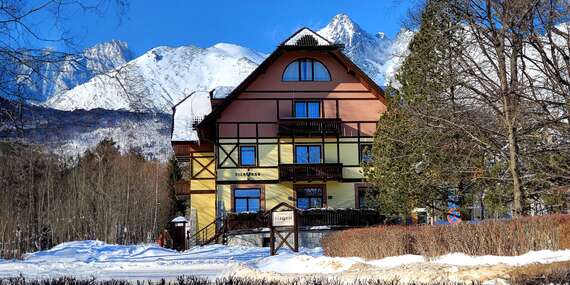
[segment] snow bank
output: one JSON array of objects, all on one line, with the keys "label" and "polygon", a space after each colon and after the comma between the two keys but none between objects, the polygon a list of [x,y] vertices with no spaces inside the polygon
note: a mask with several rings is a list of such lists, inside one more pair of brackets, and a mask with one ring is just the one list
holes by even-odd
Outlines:
[{"label": "snow bank", "polygon": [[355,264],[364,262],[363,259],[354,257],[352,258],[338,258],[323,256],[321,247],[314,249],[305,249],[301,250],[301,254],[297,254],[289,251],[280,253],[279,255],[271,256],[253,261],[251,264],[255,269],[266,272],[289,273],[305,274],[320,273],[335,273],[347,270]]},{"label": "snow bank", "polygon": [[408,264],[419,263],[426,262],[426,258],[422,256],[416,255],[404,255],[400,256],[387,257],[382,259],[368,261],[367,264],[379,267],[388,268],[396,267]]},{"label": "snow bank", "polygon": [[23,260],[0,260],[0,278],[21,276],[34,279],[52,278],[63,276],[71,276],[81,278],[144,280],[173,279],[181,275],[195,275],[213,279],[233,274],[247,272],[291,274],[344,274],[352,272],[355,268],[394,269],[412,265],[422,268],[430,265],[459,267],[464,266],[489,266],[501,264],[509,266],[519,266],[535,263],[548,263],[570,260],[570,250],[552,251],[533,251],[520,256],[471,256],[455,253],[435,258],[428,258],[416,255],[408,255],[389,257],[377,260],[366,260],[356,257],[344,258],[324,256],[321,248],[311,249],[302,249],[297,253],[282,249],[277,256],[269,256],[269,248],[235,246],[213,245],[193,248],[184,252],[179,252],[159,247],[155,244],[127,245],[117,245],[107,244],[101,241],[75,241],[61,244],[49,250],[26,254]]},{"label": "snow bank", "polygon": [[547,250],[542,250],[540,251],[531,251],[525,254],[518,256],[494,256],[490,255],[484,256],[471,256],[461,253],[454,253],[439,257],[434,259],[433,262],[439,264],[462,266],[474,266],[495,265],[502,264],[510,266],[522,266],[537,263],[545,264],[549,263],[566,261],[570,261],[570,250],[561,250],[557,251]]}]

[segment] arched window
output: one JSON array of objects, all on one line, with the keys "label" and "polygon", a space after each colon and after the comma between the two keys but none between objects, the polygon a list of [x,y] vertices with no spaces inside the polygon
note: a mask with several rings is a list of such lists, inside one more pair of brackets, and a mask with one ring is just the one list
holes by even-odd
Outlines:
[{"label": "arched window", "polygon": [[292,62],[287,66],[283,74],[282,81],[330,81],[331,79],[330,74],[327,68],[320,61],[312,59],[306,58],[304,59],[299,59]]}]

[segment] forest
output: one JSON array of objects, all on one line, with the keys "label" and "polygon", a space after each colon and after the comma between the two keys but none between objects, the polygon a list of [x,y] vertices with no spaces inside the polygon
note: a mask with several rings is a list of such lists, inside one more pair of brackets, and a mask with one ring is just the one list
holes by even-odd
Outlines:
[{"label": "forest", "polygon": [[95,149],[88,151],[79,157],[65,158],[42,150],[41,146],[25,145],[18,143],[1,143],[0,148],[0,248],[0,256],[6,258],[19,257],[22,253],[45,249],[62,242],[74,240],[98,240],[119,244],[150,242],[155,240],[159,231],[166,225],[173,213],[173,192],[169,178],[169,163],[146,160],[138,151],[133,149],[122,152],[112,140],[105,139]]}]

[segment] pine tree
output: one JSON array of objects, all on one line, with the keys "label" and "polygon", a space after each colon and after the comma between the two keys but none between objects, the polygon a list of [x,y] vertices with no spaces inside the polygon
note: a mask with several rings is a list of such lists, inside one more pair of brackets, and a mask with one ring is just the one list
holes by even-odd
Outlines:
[{"label": "pine tree", "polygon": [[[433,0],[427,3],[421,15],[420,28],[409,45],[410,53],[396,76],[401,86],[397,89],[389,88],[387,92],[389,104],[387,112],[380,118],[373,150],[373,163],[365,168],[370,181],[379,191],[378,198],[380,210],[389,215],[399,214],[408,215],[413,208],[425,208],[441,212],[446,210],[449,195],[459,195],[469,199],[482,186],[478,184],[477,175],[482,171],[484,160],[476,146],[457,129],[447,127],[442,121],[442,117],[450,123],[462,118],[454,117],[454,110],[461,107],[453,101],[454,84],[456,77],[452,60],[454,51],[461,42],[453,32],[455,24],[452,18],[445,13],[446,1]],[[471,201],[464,199],[463,205]]]}]

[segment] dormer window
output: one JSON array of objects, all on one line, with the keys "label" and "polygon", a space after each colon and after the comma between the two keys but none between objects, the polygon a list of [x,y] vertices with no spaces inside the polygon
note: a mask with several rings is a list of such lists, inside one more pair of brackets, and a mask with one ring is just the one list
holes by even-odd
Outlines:
[{"label": "dormer window", "polygon": [[312,59],[306,58],[304,59],[299,59],[292,62],[287,66],[283,74],[282,81],[330,81],[331,79],[330,74],[327,68],[320,61]]}]

